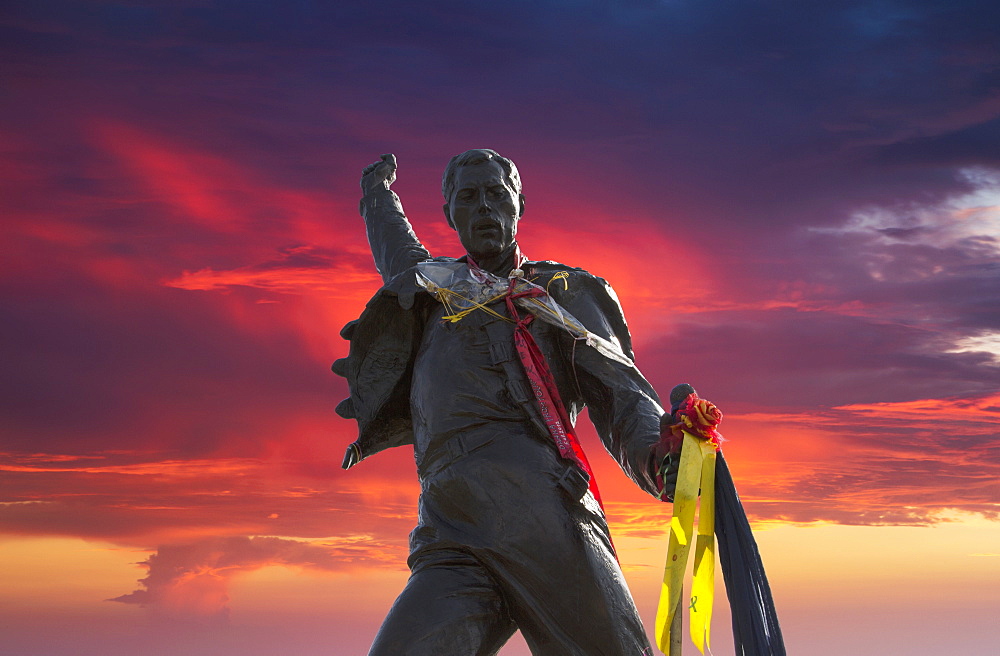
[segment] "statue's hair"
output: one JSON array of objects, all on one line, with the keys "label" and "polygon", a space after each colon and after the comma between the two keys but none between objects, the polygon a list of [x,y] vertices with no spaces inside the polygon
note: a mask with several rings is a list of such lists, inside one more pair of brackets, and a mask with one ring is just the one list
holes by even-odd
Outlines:
[{"label": "statue's hair", "polygon": [[480,165],[493,160],[498,163],[504,171],[508,182],[517,194],[521,194],[521,183],[518,171],[513,162],[491,149],[471,149],[451,158],[444,172],[442,180],[442,192],[446,201],[450,201],[450,197],[455,187],[455,179],[459,168],[465,166]]}]

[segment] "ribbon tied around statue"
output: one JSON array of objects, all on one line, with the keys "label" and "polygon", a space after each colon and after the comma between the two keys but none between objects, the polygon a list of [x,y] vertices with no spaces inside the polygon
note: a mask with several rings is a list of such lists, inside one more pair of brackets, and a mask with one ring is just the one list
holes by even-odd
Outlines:
[{"label": "ribbon tied around statue", "polygon": [[710,644],[710,629],[714,592],[715,554],[715,481],[716,455],[723,437],[716,430],[723,415],[714,404],[691,393],[681,402],[674,416],[676,422],[669,427],[673,438],[682,444],[670,526],[668,551],[655,625],[656,643],[665,654],[669,651],[671,625],[675,613],[680,610],[679,604],[685,570],[695,529],[695,514],[698,509],[697,530],[691,592],[687,606],[690,612],[690,636],[702,654]]}]

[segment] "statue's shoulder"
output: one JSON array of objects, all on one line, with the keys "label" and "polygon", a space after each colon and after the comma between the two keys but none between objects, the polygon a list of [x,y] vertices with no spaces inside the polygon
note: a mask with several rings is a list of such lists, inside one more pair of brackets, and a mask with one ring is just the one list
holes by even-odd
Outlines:
[{"label": "statue's shoulder", "polygon": [[544,288],[554,299],[578,318],[585,321],[584,317],[602,316],[601,320],[609,326],[610,331],[618,337],[627,353],[631,347],[628,335],[627,326],[619,299],[615,291],[605,279],[582,268],[570,266],[552,261],[540,261],[527,264],[531,271],[529,278],[536,284]]},{"label": "statue's shoulder", "polygon": [[575,283],[580,287],[593,293],[608,294],[617,301],[617,297],[610,285],[605,279],[584,269],[549,260],[545,261],[529,262],[526,266],[530,268],[529,278],[537,278],[532,281],[543,286],[550,285],[554,288],[559,280],[566,280],[561,286],[565,288]]},{"label": "statue's shoulder", "polygon": [[530,261],[525,265],[538,274],[563,271],[577,273],[590,274],[586,270],[578,267],[574,267],[566,264],[549,260],[542,261]]},{"label": "statue's shoulder", "polygon": [[554,276],[556,276],[560,279],[600,280],[599,278],[583,268],[575,267],[562,263],[549,260],[544,261],[529,262],[524,266],[528,271],[528,277],[538,277],[543,283]]}]

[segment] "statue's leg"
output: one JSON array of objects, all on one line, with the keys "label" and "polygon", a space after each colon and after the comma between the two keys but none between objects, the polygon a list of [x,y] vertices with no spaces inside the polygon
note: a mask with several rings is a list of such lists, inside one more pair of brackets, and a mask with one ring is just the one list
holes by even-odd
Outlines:
[{"label": "statue's leg", "polygon": [[517,552],[508,552],[509,557],[490,564],[503,584],[511,614],[532,651],[536,655],[564,654],[578,656],[641,656],[653,652],[609,540],[605,519],[589,492],[580,503],[563,496],[565,503],[547,503],[538,497],[535,509],[538,516],[546,521],[548,531],[535,533],[533,539]]},{"label": "statue's leg", "polygon": [[393,605],[374,641],[368,656],[493,656],[514,632],[515,627],[493,579],[474,558],[461,552],[439,551],[432,557],[416,565],[406,586]]}]

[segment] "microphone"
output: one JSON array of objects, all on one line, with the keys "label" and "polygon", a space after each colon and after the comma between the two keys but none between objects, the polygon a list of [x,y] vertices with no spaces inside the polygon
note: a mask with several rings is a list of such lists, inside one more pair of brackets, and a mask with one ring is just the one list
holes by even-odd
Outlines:
[{"label": "microphone", "polygon": [[684,383],[676,385],[671,391],[669,398],[671,405],[671,417],[675,414],[677,410],[683,402],[690,394],[694,394],[697,396],[696,390],[690,384]]}]

